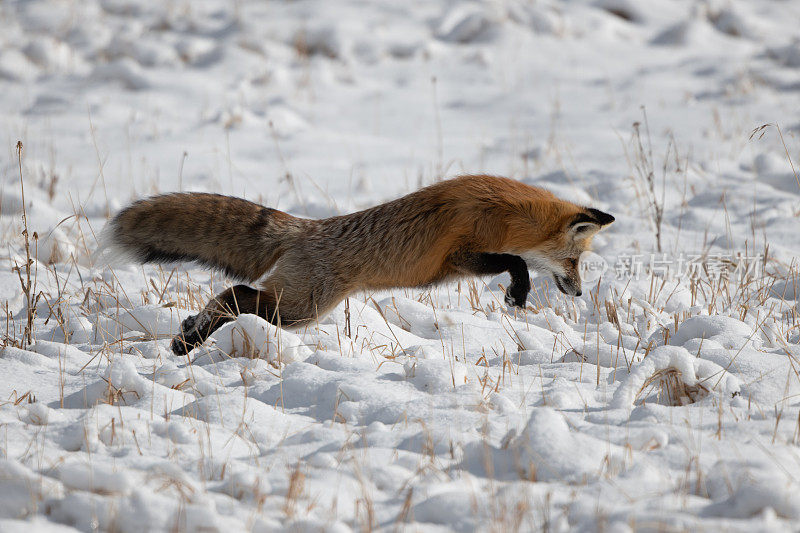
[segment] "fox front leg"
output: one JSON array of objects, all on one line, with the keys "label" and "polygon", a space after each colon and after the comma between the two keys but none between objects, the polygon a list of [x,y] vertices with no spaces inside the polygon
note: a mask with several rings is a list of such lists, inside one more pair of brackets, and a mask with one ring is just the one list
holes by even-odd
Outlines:
[{"label": "fox front leg", "polygon": [[479,275],[496,274],[508,271],[511,277],[511,283],[506,290],[505,300],[506,304],[525,309],[527,295],[531,287],[529,275],[525,261],[519,256],[508,254],[470,252],[460,254],[452,260],[457,269],[463,272]]}]

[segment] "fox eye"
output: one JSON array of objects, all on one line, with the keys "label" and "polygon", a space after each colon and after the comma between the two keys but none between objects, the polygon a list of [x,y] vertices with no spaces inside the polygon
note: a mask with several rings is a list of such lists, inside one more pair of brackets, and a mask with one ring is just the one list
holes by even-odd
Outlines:
[{"label": "fox eye", "polygon": [[568,264],[573,268],[577,268],[578,264],[578,260],[573,258],[568,260]]}]

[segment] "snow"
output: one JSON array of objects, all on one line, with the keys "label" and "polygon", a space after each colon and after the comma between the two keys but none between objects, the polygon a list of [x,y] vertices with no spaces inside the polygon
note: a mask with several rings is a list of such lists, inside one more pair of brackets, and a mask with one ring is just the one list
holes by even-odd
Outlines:
[{"label": "snow", "polygon": [[[800,518],[798,449],[800,327],[798,90],[800,86],[800,8],[790,2],[663,0],[324,2],[170,2],[40,0],[0,3],[3,37],[0,58],[0,231],[5,245],[0,261],[0,531],[274,531],[671,530],[794,531]],[[390,200],[448,175],[479,172],[507,175],[616,216],[581,259],[583,296],[565,298],[548,278],[534,273],[526,312],[503,304],[509,274],[464,280],[439,287],[357,294],[309,327],[282,330],[253,315],[240,315],[185,357],[168,350],[181,323],[232,282],[191,265],[132,265],[97,252],[107,218],[138,197],[181,189],[238,195],[307,218],[339,215]],[[22,213],[29,227],[33,340],[22,338],[28,317]],[[654,200],[665,207],[660,229],[652,217]],[[22,141],[23,198],[16,144]]]},{"label": "snow", "polygon": [[670,338],[670,344],[681,346],[693,339],[708,339],[719,342],[729,348],[742,345],[754,334],[752,326],[730,317],[724,316],[697,316],[688,319],[680,324],[674,336]]},{"label": "snow", "polygon": [[232,357],[242,357],[263,360],[277,367],[296,360],[303,360],[310,356],[312,351],[299,336],[289,331],[283,330],[271,324],[259,316],[248,314],[241,314],[233,321],[226,324],[213,333],[202,347],[195,352],[197,356],[194,360],[194,364],[204,364],[206,360],[222,359]]}]

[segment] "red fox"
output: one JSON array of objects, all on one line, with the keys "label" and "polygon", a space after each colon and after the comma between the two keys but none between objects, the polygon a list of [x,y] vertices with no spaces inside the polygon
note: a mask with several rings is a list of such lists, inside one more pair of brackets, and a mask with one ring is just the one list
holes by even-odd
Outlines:
[{"label": "red fox", "polygon": [[428,286],[461,276],[510,273],[511,282],[505,293],[506,304],[524,308],[530,285],[528,268],[552,274],[557,287],[566,295],[581,296],[578,259],[598,230],[614,221],[613,215],[562,200],[547,191],[506,178],[483,175],[466,175],[436,183],[395,200],[355,213],[318,220],[304,219],[239,198],[203,193],[174,193],[147,198],[131,204],[112,219],[103,235],[104,246],[142,262],[194,261],[221,270],[237,280],[257,286],[236,285],[215,296],[200,313],[185,320],[170,347],[177,354],[184,355],[237,313],[255,313],[277,325],[302,326],[325,314],[354,291]]}]

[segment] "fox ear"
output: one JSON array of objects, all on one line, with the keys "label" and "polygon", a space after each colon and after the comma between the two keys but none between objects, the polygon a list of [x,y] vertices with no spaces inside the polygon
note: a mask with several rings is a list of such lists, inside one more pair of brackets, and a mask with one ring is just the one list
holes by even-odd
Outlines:
[{"label": "fox ear", "polygon": [[599,231],[602,227],[612,223],[615,219],[612,215],[590,207],[586,212],[580,213],[571,220],[568,230],[575,238],[582,238],[590,236]]},{"label": "fox ear", "polygon": [[615,217],[609,214],[594,208],[589,208],[588,212],[600,226],[605,226],[615,221]]}]

